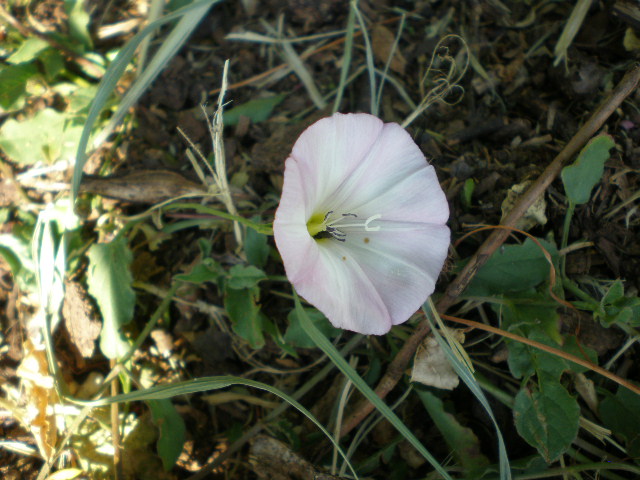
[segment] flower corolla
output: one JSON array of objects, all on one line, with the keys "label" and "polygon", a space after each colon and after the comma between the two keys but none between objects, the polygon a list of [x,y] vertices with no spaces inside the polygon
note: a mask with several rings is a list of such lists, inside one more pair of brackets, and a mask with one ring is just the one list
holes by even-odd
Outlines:
[{"label": "flower corolla", "polygon": [[282,258],[287,276],[299,294],[324,314],[334,326],[365,334],[384,334],[394,325],[406,322],[433,292],[448,251],[450,232],[446,225],[449,215],[448,204],[435,172],[409,134],[396,123],[385,123],[370,114],[334,114],[315,123],[305,130],[297,140],[285,165],[283,191],[274,222],[275,241]]}]

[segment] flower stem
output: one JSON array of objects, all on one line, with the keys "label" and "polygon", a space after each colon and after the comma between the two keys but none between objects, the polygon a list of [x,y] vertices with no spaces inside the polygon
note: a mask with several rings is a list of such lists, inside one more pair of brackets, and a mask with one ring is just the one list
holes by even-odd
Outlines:
[{"label": "flower stem", "polygon": [[270,236],[273,236],[273,229],[271,224],[261,224],[255,223],[243,217],[219,210],[203,205],[192,203],[175,203],[168,206],[169,209],[192,209],[199,213],[204,213],[210,215],[215,216],[229,220],[236,221],[254,230],[258,233]]}]

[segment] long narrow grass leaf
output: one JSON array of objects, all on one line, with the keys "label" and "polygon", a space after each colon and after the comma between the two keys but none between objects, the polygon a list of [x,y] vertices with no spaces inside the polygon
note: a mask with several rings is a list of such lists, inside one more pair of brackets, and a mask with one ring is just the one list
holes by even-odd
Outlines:
[{"label": "long narrow grass leaf", "polygon": [[[86,161],[86,152],[93,126],[98,118],[125,70],[129,64],[142,40],[163,25],[188,15],[188,22],[178,24],[174,29],[172,40],[173,45],[162,49],[156,54],[145,71],[138,79],[134,85],[149,84],[157,75],[169,59],[166,55],[173,55],[197,25],[196,19],[202,17],[210,7],[221,0],[197,0],[192,3],[167,15],[148,25],[134,36],[120,51],[107,70],[98,87],[96,95],[92,101],[78,146],[71,188],[72,201],[76,199],[84,165]],[[97,140],[106,138],[116,123],[113,118],[109,125],[102,131]],[[119,111],[113,116],[119,121],[126,112],[122,102]],[[138,98],[143,93],[144,89],[139,91]],[[129,101],[134,97],[130,97]]]},{"label": "long narrow grass leaf", "polygon": [[424,311],[430,324],[433,333],[436,340],[452,366],[460,378],[467,386],[482,405],[489,416],[495,428],[498,440],[500,480],[511,480],[511,472],[505,444],[499,426],[488,401],[476,379],[463,361],[454,352],[452,348],[435,327],[437,311],[430,298],[423,306]]},{"label": "long narrow grass leaf", "polygon": [[125,394],[108,397],[90,401],[81,401],[69,398],[69,400],[79,404],[95,407],[127,402],[168,399],[178,396],[220,389],[232,386],[239,385],[250,387],[260,390],[266,391],[283,399],[312,421],[334,445],[343,459],[349,466],[354,478],[359,478],[349,462],[344,452],[334,440],[332,436],[308,410],[293,398],[276,388],[260,382],[231,376],[220,376],[218,377],[207,377],[165,385],[158,386]]},{"label": "long narrow grass leaf", "polygon": [[353,384],[399,432],[445,479],[451,480],[451,478],[445,470],[402,421],[367,384],[362,378],[347,362],[339,353],[333,345],[320,331],[311,321],[302,306],[299,298],[296,293],[294,296],[296,312],[303,328],[307,334],[316,344],[330,359],[335,365]]},{"label": "long narrow grass leaf", "polygon": [[357,0],[352,0],[351,5],[359,24],[363,37],[365,45],[366,61],[370,85],[370,104],[371,114],[377,116],[378,112],[376,100],[376,79],[373,49],[368,34],[365,21],[358,7]]},{"label": "long narrow grass leaf", "polygon": [[333,113],[337,112],[339,109],[347,82],[348,75],[351,63],[353,42],[355,27],[355,10],[353,5],[350,5],[345,38],[345,44],[341,69],[340,79],[333,108]]}]

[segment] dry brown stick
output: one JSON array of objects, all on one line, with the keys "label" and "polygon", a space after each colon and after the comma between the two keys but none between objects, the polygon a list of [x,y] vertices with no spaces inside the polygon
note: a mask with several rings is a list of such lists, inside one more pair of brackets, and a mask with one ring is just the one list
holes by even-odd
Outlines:
[{"label": "dry brown stick", "polygon": [[[601,127],[609,117],[633,91],[640,81],[640,65],[630,70],[611,93],[521,198],[501,224],[508,227],[514,227],[516,223],[559,174],[565,162],[574,156]],[[506,229],[496,229],[490,235],[448,287],[444,295],[437,304],[438,311],[443,314],[457,299],[470,282],[478,270],[509,236],[510,231]],[[377,395],[383,399],[397,384],[419,345],[429,331],[428,321],[422,321],[406,341],[388,368],[375,390]],[[364,399],[345,420],[341,432],[342,436],[346,435],[364,420],[375,407]]]}]

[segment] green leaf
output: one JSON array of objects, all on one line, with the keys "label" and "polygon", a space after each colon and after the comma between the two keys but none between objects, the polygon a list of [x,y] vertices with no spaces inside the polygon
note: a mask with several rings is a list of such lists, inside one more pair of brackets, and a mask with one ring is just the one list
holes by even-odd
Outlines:
[{"label": "green leaf", "polygon": [[65,68],[63,57],[59,51],[52,48],[50,48],[43,51],[39,54],[38,59],[42,62],[46,76],[47,81],[53,82],[59,74],[63,72]]},{"label": "green leaf", "polygon": [[269,97],[251,100],[233,108],[224,113],[224,125],[236,125],[238,122],[241,116],[249,117],[253,123],[258,123],[267,120],[276,106],[283,101],[286,96],[285,94],[282,94]]},{"label": "green leaf", "polygon": [[157,450],[163,464],[164,469],[168,471],[173,467],[181,453],[183,448],[186,436],[186,427],[184,421],[175,408],[172,402],[168,399],[162,399],[160,400],[151,400],[147,401],[151,411],[154,421],[159,429],[159,437],[157,443]]},{"label": "green leaf", "polygon": [[267,278],[265,273],[258,268],[251,265],[250,266],[238,265],[234,265],[229,271],[229,277],[227,280],[227,287],[231,289],[246,289],[256,287],[260,281]]},{"label": "green leaf", "polygon": [[48,48],[49,48],[49,43],[43,39],[35,37],[32,37],[25,40],[20,46],[6,61],[10,64],[15,64],[13,65],[34,61],[40,53]]},{"label": "green leaf", "polygon": [[[297,311],[293,309],[288,316],[289,325],[285,333],[284,339],[286,343],[301,348],[312,348],[316,346],[315,342],[307,334],[301,324]],[[340,329],[335,328],[320,311],[312,308],[305,308],[304,310],[310,321],[314,323],[318,329],[324,335],[329,338],[333,338],[340,333]]]},{"label": "green leaf", "polygon": [[579,426],[580,408],[576,399],[569,394],[561,384],[554,382],[547,382],[540,385],[540,390],[533,392],[527,389],[523,389],[515,396],[514,413],[516,428],[519,434],[532,446],[536,448],[541,456],[549,463],[555,460],[570,447],[577,435]]},{"label": "green leaf", "polygon": [[10,234],[0,234],[0,256],[9,264],[14,280],[19,287],[24,291],[34,290],[35,284],[35,266],[32,259],[30,246],[28,241],[24,240],[17,236]]},{"label": "green leaf", "polygon": [[201,262],[195,265],[189,273],[185,274],[176,275],[175,279],[196,284],[199,284],[207,282],[218,283],[219,279],[225,276],[226,273],[220,264],[212,258],[204,258]]},{"label": "green leaf", "polygon": [[[246,235],[244,245],[245,254],[250,264],[260,268],[264,267],[267,261],[270,249],[269,248],[267,235],[262,234],[257,232],[253,229],[250,228],[246,230]],[[258,223],[261,220],[257,217],[251,220]]]},{"label": "green leaf", "polygon": [[135,295],[131,285],[133,280],[129,269],[132,259],[132,254],[124,239],[120,237],[109,243],[92,245],[88,252],[89,266],[87,273],[87,281],[90,293],[96,300],[103,317],[103,326],[100,336],[100,346],[103,354],[109,358],[116,359],[126,355],[130,346],[120,328],[132,321],[135,303]]},{"label": "green leaf", "polygon": [[27,82],[34,76],[38,74],[37,67],[33,64],[20,64],[18,65],[0,66],[0,108],[3,110],[12,110],[21,108],[24,103],[24,97],[26,90]]},{"label": "green leaf", "polygon": [[[482,266],[465,292],[466,296],[491,296],[501,294],[528,290],[549,279],[550,266],[540,247],[528,237],[522,245],[508,245],[496,251],[486,263]],[[538,239],[542,246],[550,253],[555,264],[558,255],[556,246],[552,243]]]},{"label": "green leaf", "polygon": [[561,176],[568,199],[576,204],[583,204],[588,202],[593,188],[600,180],[604,171],[604,165],[610,156],[608,151],[616,145],[610,135],[602,134],[593,138],[582,150],[573,164],[562,169]]},{"label": "green leaf", "polygon": [[92,43],[89,31],[90,16],[85,9],[85,0],[64,0],[65,10],[69,17],[68,21],[70,33],[73,38],[81,43],[85,50],[90,50],[92,47]]},{"label": "green leaf", "polygon": [[[579,358],[589,361],[594,364],[598,365],[598,355],[594,350],[579,343],[578,339],[574,334],[566,338],[562,347],[562,350]],[[588,368],[569,361],[567,361],[568,366],[574,373],[583,373],[589,370]]]},{"label": "green leaf", "polygon": [[467,474],[471,471],[477,470],[489,464],[489,460],[481,453],[480,443],[477,437],[471,429],[462,426],[452,414],[446,412],[442,400],[437,397],[430,392],[422,389],[416,389],[418,396],[427,410],[431,419],[443,436],[448,446],[453,450],[453,454],[459,464],[463,466]]},{"label": "green leaf", "polygon": [[610,394],[600,403],[599,410],[604,426],[612,430],[614,434],[624,439],[627,449],[628,455],[636,460],[640,459],[640,397],[626,388],[619,386],[617,392],[614,396]]},{"label": "green leaf", "polygon": [[636,296],[625,296],[624,291],[624,286],[621,280],[616,280],[611,286],[600,302],[600,309],[594,313],[594,317],[608,327],[614,324],[633,326],[640,326],[640,299]]},{"label": "green leaf", "polygon": [[474,179],[470,178],[464,182],[463,187],[461,191],[461,197],[463,205],[467,208],[471,206],[472,199],[473,193],[475,189],[475,183]]},{"label": "green leaf", "polygon": [[30,165],[40,161],[51,164],[60,159],[72,159],[83,126],[74,125],[67,116],[52,109],[47,108],[37,112],[32,118],[21,121],[9,118],[0,129],[0,148],[17,163],[24,165]]},{"label": "green leaf", "polygon": [[227,286],[224,300],[225,308],[232,322],[232,327],[235,333],[248,342],[252,348],[257,349],[262,348],[265,343],[263,332],[263,319],[258,302],[260,294],[260,290],[256,287],[239,289],[234,289]]}]

